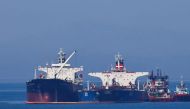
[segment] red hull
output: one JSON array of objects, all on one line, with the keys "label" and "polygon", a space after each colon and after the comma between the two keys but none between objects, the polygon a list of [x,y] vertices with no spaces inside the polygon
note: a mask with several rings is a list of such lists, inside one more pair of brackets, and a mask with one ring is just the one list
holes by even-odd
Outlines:
[{"label": "red hull", "polygon": [[27,96],[28,100],[26,101],[31,102],[52,102],[53,100],[54,99],[49,97],[52,97],[47,94],[42,95],[42,94],[31,93],[27,93]]},{"label": "red hull", "polygon": [[174,98],[172,97],[161,97],[149,96],[149,101],[154,102],[170,102],[174,101]]}]

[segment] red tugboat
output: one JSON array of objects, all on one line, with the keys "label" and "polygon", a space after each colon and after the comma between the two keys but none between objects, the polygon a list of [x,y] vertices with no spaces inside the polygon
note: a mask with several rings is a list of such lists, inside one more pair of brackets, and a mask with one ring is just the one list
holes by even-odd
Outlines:
[{"label": "red tugboat", "polygon": [[154,75],[153,71],[149,77],[149,81],[150,80],[145,86],[146,91],[147,89],[148,96],[148,100],[152,102],[168,102],[173,101],[173,97],[168,88],[168,76],[166,75],[162,75],[161,69],[160,71],[158,68],[157,73],[157,75]]},{"label": "red tugboat", "polygon": [[185,85],[183,81],[181,80],[180,84],[176,86],[176,90],[174,96],[175,101],[184,101],[182,102],[186,101],[190,101],[190,94],[188,89]]}]

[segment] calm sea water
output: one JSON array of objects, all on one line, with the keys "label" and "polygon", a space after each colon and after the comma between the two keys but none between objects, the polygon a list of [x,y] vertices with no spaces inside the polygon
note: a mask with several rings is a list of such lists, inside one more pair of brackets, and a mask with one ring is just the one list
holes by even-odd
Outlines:
[{"label": "calm sea water", "polygon": [[[11,84],[5,83],[7,84],[1,83],[0,86],[0,109],[190,109],[190,102],[164,102],[158,103],[160,102],[154,103],[150,102],[134,103],[111,103],[105,104],[107,103],[99,104],[25,104],[25,98],[26,100],[25,91],[25,84]],[[173,89],[175,88],[175,83],[173,83],[170,85],[172,90]]]}]

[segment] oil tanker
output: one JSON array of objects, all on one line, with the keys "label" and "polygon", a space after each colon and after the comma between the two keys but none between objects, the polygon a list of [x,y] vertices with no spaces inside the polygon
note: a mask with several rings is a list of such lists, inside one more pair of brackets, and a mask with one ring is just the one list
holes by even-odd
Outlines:
[{"label": "oil tanker", "polygon": [[27,103],[40,103],[59,102],[77,102],[80,100],[79,97],[78,91],[82,90],[83,88],[82,82],[83,83],[82,75],[81,71],[83,71],[83,67],[82,66],[77,68],[73,67],[71,67],[71,65],[67,63],[76,52],[75,50],[67,59],[65,54],[61,48],[58,54],[58,63],[49,65],[47,65],[44,67],[39,66],[38,68],[39,74],[35,68],[34,79],[30,80],[31,81],[26,82],[27,94]]},{"label": "oil tanker", "polygon": [[93,72],[88,74],[91,76],[96,77],[100,79],[102,83],[101,88],[98,90],[99,94],[97,98],[98,98],[98,101],[105,102],[141,102],[146,101],[148,100],[148,96],[145,90],[140,90],[140,84],[136,82],[139,77],[148,76],[149,74],[149,72],[131,72],[126,69],[124,65],[124,61],[121,55],[118,53],[119,54],[115,56],[115,66],[113,67],[111,67],[111,71],[101,72]]}]

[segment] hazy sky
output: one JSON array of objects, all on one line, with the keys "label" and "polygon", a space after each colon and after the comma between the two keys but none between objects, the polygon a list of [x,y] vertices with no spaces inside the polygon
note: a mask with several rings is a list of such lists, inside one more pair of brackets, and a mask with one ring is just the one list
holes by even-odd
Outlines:
[{"label": "hazy sky", "polygon": [[159,67],[170,76],[170,80],[175,80],[181,78],[178,76],[183,75],[185,80],[190,80],[190,0],[0,0],[0,78],[0,82],[24,82],[33,78],[33,70],[35,66],[44,65],[48,62],[51,63],[56,61],[57,53],[61,47],[69,54],[74,50],[78,51],[76,56],[73,57],[72,62],[73,65],[78,66],[83,65],[85,70],[85,74],[92,71],[101,71],[108,70],[110,66],[114,61],[114,56],[118,51],[123,55],[127,69],[131,71],[150,71]]}]

